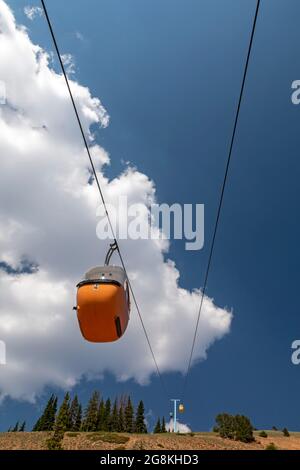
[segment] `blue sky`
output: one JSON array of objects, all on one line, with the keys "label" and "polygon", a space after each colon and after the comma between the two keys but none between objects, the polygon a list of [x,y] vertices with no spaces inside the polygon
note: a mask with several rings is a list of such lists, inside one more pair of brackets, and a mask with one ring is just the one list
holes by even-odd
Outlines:
[{"label": "blue sky", "polygon": [[[219,305],[233,308],[234,316],[230,334],[209,348],[207,360],[193,367],[189,382],[184,419],[194,430],[207,430],[213,425],[215,415],[222,411],[247,414],[258,428],[283,427],[299,430],[298,394],[300,368],[291,365],[291,342],[299,337],[300,323],[298,310],[299,246],[298,200],[300,165],[298,156],[300,108],[291,104],[291,82],[299,77],[298,41],[300,37],[298,25],[300,6],[298,0],[263,0],[258,22],[218,235],[208,285],[208,293]],[[111,165],[106,174],[113,177],[123,169],[122,160],[128,160],[155,181],[159,202],[205,203],[205,248],[198,253],[185,251],[183,242],[172,243],[169,257],[174,259],[181,273],[180,284],[189,289],[202,286],[212,231],[255,6],[255,0],[240,2],[232,0],[153,0],[149,2],[138,0],[75,0],[71,10],[59,0],[48,0],[48,6],[61,50],[75,55],[76,78],[98,96],[111,115],[111,126],[97,133],[97,140],[111,155]],[[160,384],[155,377],[148,386],[142,387],[131,381],[121,385],[109,376],[98,382],[82,382],[75,388],[84,402],[92,388],[98,387],[105,396],[128,392],[138,399],[142,398],[155,416],[169,413],[168,403],[162,398]],[[7,400],[2,406],[0,425],[3,430],[20,418],[32,423],[38,415],[38,409],[44,402],[43,397],[37,406]],[[12,7],[18,20],[28,26],[33,40],[48,49],[53,49],[44,18],[30,22],[24,17],[23,8],[28,2],[11,0],[7,3]],[[179,396],[183,378],[178,374],[164,374],[170,395]],[[81,32],[83,40],[76,38],[76,32]]]}]

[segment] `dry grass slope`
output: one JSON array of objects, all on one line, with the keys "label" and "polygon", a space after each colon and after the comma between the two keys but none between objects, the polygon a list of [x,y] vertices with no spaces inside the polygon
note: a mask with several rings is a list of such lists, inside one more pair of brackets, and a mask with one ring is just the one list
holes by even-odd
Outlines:
[{"label": "dry grass slope", "polygon": [[[265,438],[259,437],[259,432],[255,432],[256,442],[249,444],[245,444],[238,442],[223,439],[214,433],[195,433],[193,436],[189,435],[175,435],[171,434],[153,435],[122,434],[110,433],[73,433],[69,432],[65,433],[62,445],[63,449],[74,450],[111,450],[116,449],[123,450],[127,449],[146,450],[242,450],[264,450],[270,443],[274,443],[278,449],[300,450],[300,433],[291,433],[290,437],[284,437],[281,432],[267,431],[269,437]],[[36,432],[34,433],[26,432],[24,433],[0,433],[0,450],[42,450],[47,448],[46,442],[52,433],[44,432]]]}]

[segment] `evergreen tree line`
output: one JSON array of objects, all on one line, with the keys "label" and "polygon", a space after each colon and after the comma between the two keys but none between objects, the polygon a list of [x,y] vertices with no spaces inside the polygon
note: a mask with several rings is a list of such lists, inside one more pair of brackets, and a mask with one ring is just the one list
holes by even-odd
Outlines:
[{"label": "evergreen tree line", "polygon": [[153,431],[155,433],[166,433],[167,431],[166,426],[165,419],[163,416],[162,421],[159,417]]},{"label": "evergreen tree line", "polygon": [[130,397],[117,398],[112,403],[110,399],[104,400],[96,390],[92,395],[84,411],[76,394],[72,400],[68,392],[65,394],[63,402],[58,410],[58,401],[55,395],[51,396],[41,415],[33,427],[32,431],[54,431],[57,433],[62,433],[66,431],[79,431],[90,432],[103,431],[110,432],[147,433],[144,414],[144,405],[141,400],[135,409]]},{"label": "evergreen tree line", "polygon": [[7,432],[24,432],[26,429],[26,421],[23,421],[23,423],[19,423],[19,420],[15,425],[9,428]]}]

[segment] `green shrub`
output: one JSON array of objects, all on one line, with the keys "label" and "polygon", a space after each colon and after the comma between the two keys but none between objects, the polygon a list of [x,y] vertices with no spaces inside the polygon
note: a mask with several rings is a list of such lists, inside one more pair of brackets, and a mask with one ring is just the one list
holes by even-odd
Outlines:
[{"label": "green shrub", "polygon": [[81,433],[77,432],[69,432],[65,434],[67,435],[65,436],[73,438],[74,437],[76,437]]},{"label": "green shrub", "polygon": [[268,436],[268,435],[264,430],[260,432],[259,435],[259,436],[263,438],[267,438]]},{"label": "green shrub", "polygon": [[290,437],[290,434],[287,428],[285,426],[282,431],[284,436],[286,437]]},{"label": "green shrub", "polygon": [[278,450],[278,448],[273,442],[269,444],[268,444],[265,449],[266,450]]},{"label": "green shrub", "polygon": [[246,416],[240,415],[236,415],[235,418],[235,440],[237,440],[246,443],[252,442],[255,440],[253,434],[253,428],[250,421]]},{"label": "green shrub", "polygon": [[216,422],[218,426],[219,430],[219,433],[221,437],[230,439],[234,439],[235,435],[235,419],[232,415],[225,413],[222,414],[219,414],[216,418]]},{"label": "green shrub", "polygon": [[237,415],[235,416],[225,413],[219,414],[216,418],[216,422],[218,427],[219,433],[222,438],[232,439],[247,443],[254,441],[253,432],[253,427],[248,417],[241,415]]}]

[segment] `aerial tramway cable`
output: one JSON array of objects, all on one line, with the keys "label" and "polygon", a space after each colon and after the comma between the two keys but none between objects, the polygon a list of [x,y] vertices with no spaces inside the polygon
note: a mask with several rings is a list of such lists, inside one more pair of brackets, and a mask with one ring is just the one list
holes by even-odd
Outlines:
[{"label": "aerial tramway cable", "polygon": [[139,317],[143,331],[145,335],[156,370],[159,380],[167,397],[166,387],[161,373],[149,338],[138,303],[129,278],[127,272],[123,257],[121,253],[119,245],[115,235],[112,223],[108,212],[106,203],[96,171],[91,155],[85,134],[77,108],[71,89],[69,81],[62,59],[52,25],[45,2],[44,0],[41,0],[41,2],[49,29],[57,55],[66,84],[75,114],[80,130],[90,163],[97,186],[109,225],[113,237],[113,241],[117,251],[124,271],[126,276],[131,295]]},{"label": "aerial tramway cable", "polygon": [[220,197],[217,212],[209,254],[207,266],[205,273],[204,284],[202,289],[199,309],[189,358],[183,386],[182,401],[184,398],[187,384],[192,362],[198,330],[203,304],[205,294],[207,289],[207,285],[213,254],[214,248],[223,202],[226,185],[228,178],[229,168],[234,144],[236,132],[240,111],[245,85],[249,63],[257,21],[260,4],[260,0],[257,0],[253,22],[244,69],[238,102],[235,117],[232,134],[231,136],[228,155],[225,170],[224,176],[221,188]]}]

